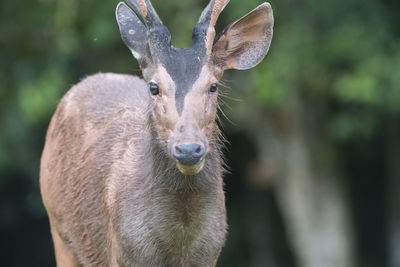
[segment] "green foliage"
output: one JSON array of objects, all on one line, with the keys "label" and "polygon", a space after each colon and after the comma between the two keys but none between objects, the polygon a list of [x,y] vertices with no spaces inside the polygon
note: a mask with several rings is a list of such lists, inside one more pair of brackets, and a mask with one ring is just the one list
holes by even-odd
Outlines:
[{"label": "green foliage", "polygon": [[333,115],[328,126],[331,137],[338,141],[348,141],[354,138],[361,138],[365,140],[372,136],[378,124],[377,121],[377,116],[371,112],[368,113],[364,111],[362,112],[344,112]]},{"label": "green foliage", "polygon": [[18,101],[22,117],[27,123],[35,125],[42,120],[48,118],[53,112],[60,97],[60,88],[65,87],[64,81],[59,70],[53,69],[43,73],[43,74],[40,78],[27,84],[22,84],[18,91]]},{"label": "green foliage", "polygon": [[[259,102],[266,108],[290,108],[290,94],[299,93],[307,95],[314,101],[329,103],[335,103],[335,109],[326,115],[327,129],[333,139],[340,142],[363,136],[373,137],[379,125],[378,121],[389,114],[398,115],[400,104],[399,67],[399,40],[390,31],[391,26],[385,18],[388,12],[383,2],[354,0],[350,1],[340,0],[330,3],[326,1],[308,0],[292,7],[292,1],[272,2],[275,12],[275,32],[269,55],[263,63],[253,71],[252,77],[254,100]],[[240,2],[241,10],[251,1]]]}]

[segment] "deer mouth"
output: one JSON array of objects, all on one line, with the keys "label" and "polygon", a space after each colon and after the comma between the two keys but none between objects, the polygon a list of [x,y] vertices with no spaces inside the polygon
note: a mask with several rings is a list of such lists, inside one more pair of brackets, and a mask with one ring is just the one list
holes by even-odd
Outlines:
[{"label": "deer mouth", "polygon": [[172,150],[172,155],[175,160],[177,167],[182,174],[187,175],[195,175],[199,173],[203,169],[205,164],[206,148],[202,141],[197,143],[185,143],[173,145]]},{"label": "deer mouth", "polygon": [[184,165],[178,162],[176,162],[176,165],[180,172],[185,175],[195,175],[199,173],[204,167],[205,163],[205,160],[203,159],[198,163],[194,165]]}]

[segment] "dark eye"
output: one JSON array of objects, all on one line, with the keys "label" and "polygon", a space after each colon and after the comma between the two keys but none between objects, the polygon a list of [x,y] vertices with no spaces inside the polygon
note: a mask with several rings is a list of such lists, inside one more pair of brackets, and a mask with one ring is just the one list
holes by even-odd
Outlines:
[{"label": "dark eye", "polygon": [[160,92],[159,89],[158,85],[154,83],[150,83],[149,86],[151,94],[155,96],[158,95],[159,95]]},{"label": "dark eye", "polygon": [[210,94],[213,94],[217,92],[218,90],[218,85],[216,83],[212,83],[214,84],[211,84],[209,91]]}]

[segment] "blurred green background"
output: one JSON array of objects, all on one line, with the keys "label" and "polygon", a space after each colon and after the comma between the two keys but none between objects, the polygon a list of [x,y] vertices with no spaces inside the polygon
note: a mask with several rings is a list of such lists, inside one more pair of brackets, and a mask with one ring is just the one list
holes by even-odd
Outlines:
[{"label": "blurred green background", "polygon": [[[400,0],[270,0],[275,16],[275,31],[270,51],[263,63],[248,72],[229,71],[223,78],[229,98],[223,99],[226,116],[224,132],[230,142],[225,153],[232,172],[225,177],[229,225],[229,236],[217,266],[315,267],[400,267]],[[137,64],[121,41],[114,14],[117,1],[73,0],[3,0],[0,4],[0,238],[1,266],[55,266],[52,243],[46,214],[41,201],[38,182],[40,157],[49,120],[63,94],[85,76],[99,72],[130,73],[140,75]],[[207,0],[153,0],[153,4],[172,33],[173,44],[178,47],[190,47],[191,32]],[[257,6],[262,0],[232,0],[221,16],[218,25],[219,30]]]}]

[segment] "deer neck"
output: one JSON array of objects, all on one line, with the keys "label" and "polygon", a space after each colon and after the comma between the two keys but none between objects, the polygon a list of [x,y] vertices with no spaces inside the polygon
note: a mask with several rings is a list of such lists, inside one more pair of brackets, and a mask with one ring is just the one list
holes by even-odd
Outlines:
[{"label": "deer neck", "polygon": [[158,191],[177,192],[188,194],[212,193],[215,190],[222,185],[221,174],[222,176],[222,160],[220,154],[220,144],[218,143],[210,145],[210,152],[207,158],[204,169],[198,175],[184,175],[177,169],[175,161],[168,155],[166,145],[160,143],[157,134],[154,130],[151,130],[149,150],[149,157],[151,160],[152,164],[151,172],[148,186]]}]

